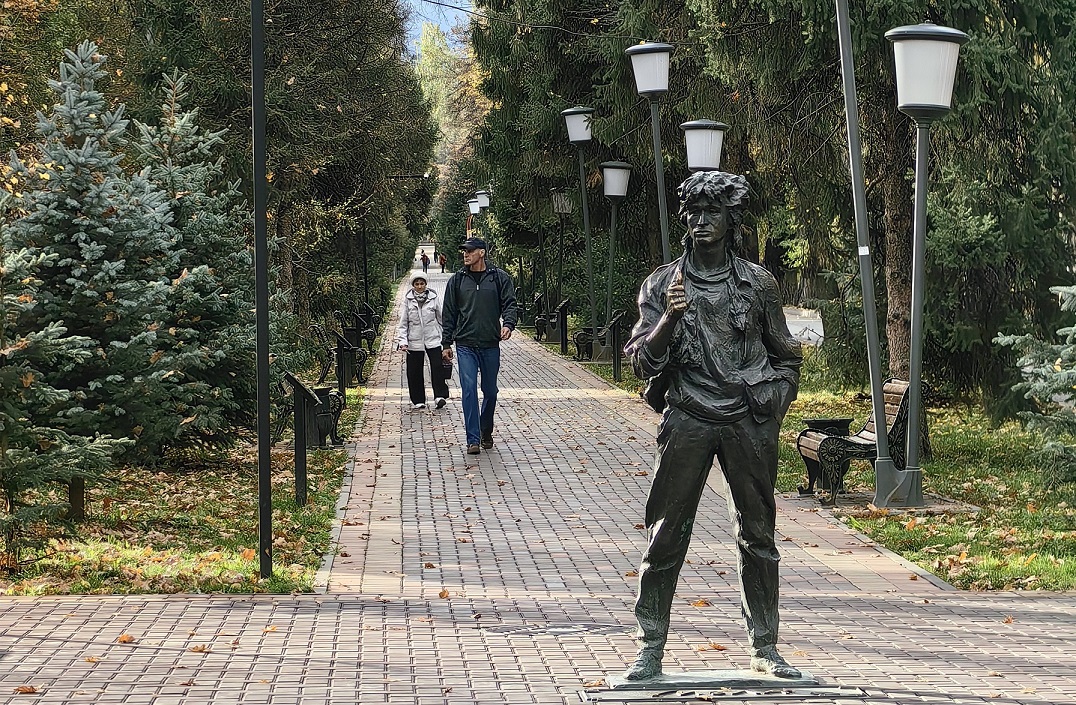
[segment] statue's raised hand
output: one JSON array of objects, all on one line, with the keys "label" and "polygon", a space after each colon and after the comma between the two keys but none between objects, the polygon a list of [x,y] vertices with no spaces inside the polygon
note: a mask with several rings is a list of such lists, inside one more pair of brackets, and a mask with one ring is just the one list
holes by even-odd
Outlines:
[{"label": "statue's raised hand", "polygon": [[688,307],[686,293],[683,282],[683,274],[681,268],[677,268],[673,278],[666,291],[666,314],[671,316],[678,317],[682,316],[686,311]]}]

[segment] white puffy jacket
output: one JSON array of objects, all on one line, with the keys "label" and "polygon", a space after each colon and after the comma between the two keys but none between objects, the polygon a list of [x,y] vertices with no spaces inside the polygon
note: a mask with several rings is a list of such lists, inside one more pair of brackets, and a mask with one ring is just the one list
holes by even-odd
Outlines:
[{"label": "white puffy jacket", "polygon": [[435,291],[428,289],[428,299],[421,306],[415,299],[413,288],[405,295],[397,333],[397,345],[406,345],[410,351],[420,351],[430,348],[440,348],[442,339],[442,320],[441,301]]}]

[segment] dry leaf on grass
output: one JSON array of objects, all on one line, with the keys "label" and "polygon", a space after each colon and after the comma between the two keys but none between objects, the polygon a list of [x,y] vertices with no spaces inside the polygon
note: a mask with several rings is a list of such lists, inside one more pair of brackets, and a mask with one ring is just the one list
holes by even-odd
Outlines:
[{"label": "dry leaf on grass", "polygon": [[256,549],[248,548],[242,550],[240,555],[242,559],[248,561],[252,560],[256,557],[257,553]]}]

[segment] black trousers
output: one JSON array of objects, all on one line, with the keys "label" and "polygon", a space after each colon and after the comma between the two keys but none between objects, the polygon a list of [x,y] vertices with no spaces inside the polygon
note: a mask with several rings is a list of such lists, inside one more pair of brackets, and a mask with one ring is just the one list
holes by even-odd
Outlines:
[{"label": "black trousers", "polygon": [[654,481],[647,502],[645,519],[650,539],[641,564],[639,594],[635,609],[641,648],[661,655],[667,638],[672,601],[679,574],[686,556],[698,506],[715,455],[729,485],[729,509],[735,526],[741,593],[741,605],[751,647],[756,648],[777,644],[778,627],[779,556],[774,539],[776,511],[774,489],[777,474],[779,423],[772,418],[760,423],[750,415],[729,424],[716,424],[698,419],[671,406],[665,412],[659,429]]},{"label": "black trousers", "polygon": [[426,403],[426,392],[424,378],[425,357],[429,359],[431,372],[431,381],[435,398],[448,398],[449,392],[445,376],[440,346],[420,351],[408,350],[406,356],[406,371],[409,395],[412,404]]}]

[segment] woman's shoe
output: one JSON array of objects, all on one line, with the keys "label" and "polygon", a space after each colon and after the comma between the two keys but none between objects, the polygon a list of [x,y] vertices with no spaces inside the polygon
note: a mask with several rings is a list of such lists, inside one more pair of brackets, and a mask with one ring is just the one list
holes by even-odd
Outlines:
[{"label": "woman's shoe", "polygon": [[419,403],[415,404],[412,404],[412,409],[415,410],[422,410],[427,408],[427,405],[424,403]]}]

